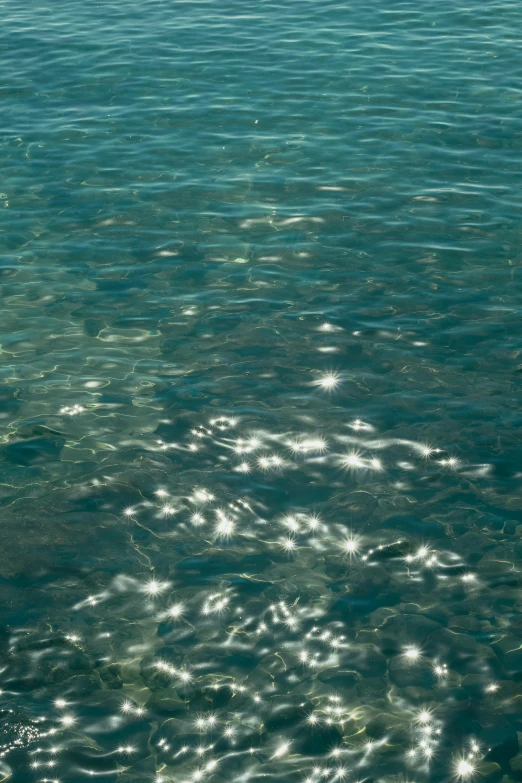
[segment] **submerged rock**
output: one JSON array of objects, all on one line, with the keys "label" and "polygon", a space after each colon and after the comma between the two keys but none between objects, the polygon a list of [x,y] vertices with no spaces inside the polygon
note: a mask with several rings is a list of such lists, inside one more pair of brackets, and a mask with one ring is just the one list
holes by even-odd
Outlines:
[{"label": "submerged rock", "polygon": [[432,666],[427,660],[411,661],[401,655],[397,655],[389,662],[388,671],[390,680],[396,685],[402,688],[409,687],[416,687],[430,690],[435,686],[437,679]]},{"label": "submerged rock", "polygon": [[308,724],[303,726],[299,731],[293,744],[296,751],[305,755],[321,755],[329,752],[333,748],[338,747],[342,741],[342,733],[337,727],[321,725],[319,726],[312,726]]}]

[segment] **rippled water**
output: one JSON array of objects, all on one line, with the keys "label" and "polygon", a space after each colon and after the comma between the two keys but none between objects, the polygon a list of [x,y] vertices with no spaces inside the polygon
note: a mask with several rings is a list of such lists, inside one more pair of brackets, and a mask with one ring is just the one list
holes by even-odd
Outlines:
[{"label": "rippled water", "polygon": [[521,274],[522,10],[519,3],[360,2],[196,0],[24,3],[2,2],[2,105],[0,315],[0,495],[3,538],[0,554],[0,777],[18,783],[207,783],[330,783],[522,780],[522,617]]}]

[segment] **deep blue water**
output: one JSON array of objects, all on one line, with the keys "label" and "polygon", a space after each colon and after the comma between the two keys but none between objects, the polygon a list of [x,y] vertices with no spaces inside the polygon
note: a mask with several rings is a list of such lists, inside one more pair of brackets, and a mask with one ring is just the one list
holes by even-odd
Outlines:
[{"label": "deep blue water", "polygon": [[0,554],[0,777],[16,783],[229,783],[517,782],[522,780],[522,412],[522,222],[522,6],[518,3],[384,2],[189,0],[26,3],[2,1],[0,40],[2,141],[0,197],[0,507],[3,536]]}]

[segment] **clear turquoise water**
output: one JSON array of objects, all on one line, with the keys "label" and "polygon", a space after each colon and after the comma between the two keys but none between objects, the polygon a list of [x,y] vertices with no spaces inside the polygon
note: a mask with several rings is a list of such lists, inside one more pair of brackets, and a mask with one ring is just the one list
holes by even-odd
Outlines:
[{"label": "clear turquoise water", "polygon": [[0,327],[1,678],[0,772],[14,782],[230,783],[269,780],[279,783],[522,780],[522,643],[521,250],[521,5],[516,3],[382,2],[123,2],[57,0],[51,5],[2,3],[2,99]]}]

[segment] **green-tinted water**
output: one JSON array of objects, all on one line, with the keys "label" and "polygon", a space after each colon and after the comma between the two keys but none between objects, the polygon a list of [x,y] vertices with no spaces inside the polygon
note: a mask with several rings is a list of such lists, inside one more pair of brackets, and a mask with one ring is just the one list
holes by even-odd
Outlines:
[{"label": "green-tinted water", "polygon": [[191,783],[416,781],[522,780],[522,601],[521,292],[521,5],[514,3],[378,3],[190,1],[14,3],[2,3],[2,104],[0,322],[1,679],[0,771],[15,783]]}]

